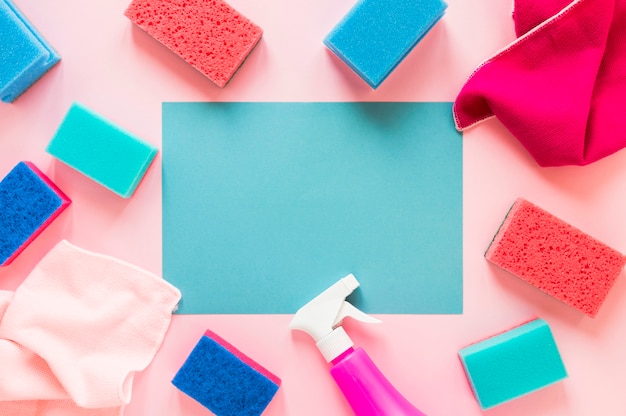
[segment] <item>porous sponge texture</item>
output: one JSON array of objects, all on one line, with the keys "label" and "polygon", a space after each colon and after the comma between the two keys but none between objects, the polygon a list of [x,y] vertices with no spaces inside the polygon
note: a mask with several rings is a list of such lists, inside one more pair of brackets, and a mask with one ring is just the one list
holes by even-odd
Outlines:
[{"label": "porous sponge texture", "polygon": [[172,382],[178,389],[197,401],[218,416],[256,416],[261,415],[276,393],[280,385],[280,379],[212,332],[208,330],[201,338],[175,376]]},{"label": "porous sponge texture", "polygon": [[57,53],[39,33],[28,20],[10,0],[0,0],[0,100],[8,103],[12,102],[59,61],[60,57]]},{"label": "porous sponge texture", "polygon": [[124,198],[128,198],[132,196],[158,151],[156,147],[114,124],[98,114],[79,103],[73,103],[54,136],[45,150],[51,155]]},{"label": "porous sponge texture", "polygon": [[485,410],[530,393],[562,380],[568,376],[552,333],[546,321],[542,319],[537,319],[459,350],[459,356],[471,387],[481,407]]},{"label": "porous sponge texture", "polygon": [[442,17],[447,7],[446,3],[440,0],[360,0],[329,33],[324,40],[324,44],[373,88],[377,88],[416,45]]},{"label": "porous sponge texture", "polygon": [[485,255],[488,260],[561,301],[583,312],[591,317],[595,317],[614,283],[626,263],[626,258],[619,252],[524,199],[520,198],[515,202],[494,238]]},{"label": "porous sponge texture", "polygon": [[22,252],[33,239],[37,236],[71,203],[70,199],[55,185],[31,162],[20,162],[8,173],[0,183],[0,266],[8,265]]},{"label": "porous sponge texture", "polygon": [[222,0],[163,0],[159,1],[133,0],[125,12],[125,16],[161,43],[174,52],[220,87],[225,86],[261,38],[263,32],[261,28]]}]

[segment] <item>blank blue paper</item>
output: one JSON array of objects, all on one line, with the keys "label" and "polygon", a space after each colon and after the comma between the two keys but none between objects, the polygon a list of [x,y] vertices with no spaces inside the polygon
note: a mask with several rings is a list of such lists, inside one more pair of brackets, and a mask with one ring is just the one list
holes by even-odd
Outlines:
[{"label": "blank blue paper", "polygon": [[347,273],[354,273],[362,285],[350,300],[367,313],[414,314],[462,313],[462,141],[453,124],[450,103],[163,103],[163,276],[182,291],[183,297],[178,314],[290,314]]}]

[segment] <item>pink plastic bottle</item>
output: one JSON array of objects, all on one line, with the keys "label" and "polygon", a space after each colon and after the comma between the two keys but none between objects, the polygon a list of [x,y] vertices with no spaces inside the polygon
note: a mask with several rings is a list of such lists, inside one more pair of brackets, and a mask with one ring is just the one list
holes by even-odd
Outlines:
[{"label": "pink plastic bottle", "polygon": [[334,284],[297,311],[290,325],[292,329],[305,331],[315,339],[316,345],[326,360],[332,364],[330,372],[353,410],[356,416],[426,416],[401,395],[381,372],[362,348],[353,349],[353,343],[340,324],[344,318],[349,316],[361,321],[371,323],[381,322],[363,313],[344,299],[360,285],[353,275],[348,275]]},{"label": "pink plastic bottle", "polygon": [[361,416],[426,416],[401,395],[381,372],[362,348],[350,349],[332,361],[333,365],[330,372],[356,415]]}]

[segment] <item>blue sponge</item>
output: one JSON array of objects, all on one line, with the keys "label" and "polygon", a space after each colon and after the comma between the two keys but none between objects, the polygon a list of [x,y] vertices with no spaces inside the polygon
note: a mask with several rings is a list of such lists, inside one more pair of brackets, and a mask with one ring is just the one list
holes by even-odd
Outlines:
[{"label": "blue sponge", "polygon": [[0,266],[8,265],[30,242],[46,228],[48,224],[58,216],[71,202],[45,175],[30,162],[20,162],[12,169],[0,183]]},{"label": "blue sponge", "polygon": [[206,407],[217,416],[256,416],[261,415],[279,388],[281,380],[211,331],[207,331],[194,348],[189,356],[174,378],[172,382],[177,388]]},{"label": "blue sponge", "polygon": [[59,56],[10,0],[0,0],[0,100],[8,103],[12,102],[60,60]]},{"label": "blue sponge", "polygon": [[53,138],[47,146],[46,151],[59,160],[75,169],[96,182],[125,198],[131,197],[153,160],[158,151],[156,147],[114,124],[88,108],[78,103],[73,103]]},{"label": "blue sponge", "polygon": [[537,319],[462,349],[459,355],[472,388],[481,408],[485,410],[542,388],[566,378],[567,374],[560,355],[548,324],[543,319]]},{"label": "blue sponge", "polygon": [[440,0],[360,0],[324,39],[324,44],[374,89],[378,87],[413,48],[444,14],[447,4]]}]

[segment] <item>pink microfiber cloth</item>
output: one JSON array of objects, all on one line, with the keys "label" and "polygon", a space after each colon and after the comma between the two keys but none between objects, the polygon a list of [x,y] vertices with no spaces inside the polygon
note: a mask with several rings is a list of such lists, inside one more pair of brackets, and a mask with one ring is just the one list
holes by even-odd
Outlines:
[{"label": "pink microfiber cloth", "polygon": [[618,151],[626,145],[626,125],[623,121],[626,105],[626,0],[516,0],[513,15],[518,39],[478,67],[461,90],[454,105],[455,121],[458,129],[462,130],[495,115],[523,145],[541,166],[586,165]]},{"label": "pink microfiber cloth", "polygon": [[177,289],[157,276],[114,258],[89,252],[62,241],[45,256],[14,293],[0,291],[0,416],[119,416],[130,399],[134,374],[148,366],[161,344],[181,295]]}]

